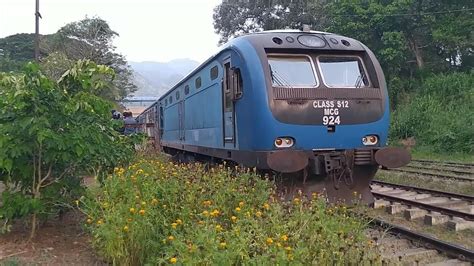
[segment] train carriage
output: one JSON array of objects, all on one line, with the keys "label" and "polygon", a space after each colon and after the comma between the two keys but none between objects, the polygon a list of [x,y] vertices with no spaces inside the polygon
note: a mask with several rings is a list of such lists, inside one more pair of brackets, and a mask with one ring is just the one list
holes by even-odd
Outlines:
[{"label": "train carriage", "polygon": [[301,177],[306,181],[304,187],[299,188],[308,193],[315,191],[324,191],[331,200],[348,200],[356,192],[367,202],[374,201],[369,189],[369,183],[380,164],[395,168],[408,163],[410,156],[405,150],[386,147],[389,122],[389,105],[387,89],[382,69],[374,55],[366,46],[354,39],[330,33],[310,31],[292,31],[268,31],[235,38],[221,48],[219,52],[201,65],[161,97],[155,104],[157,119],[156,137],[164,151],[173,154],[200,155],[232,161],[245,166]]}]

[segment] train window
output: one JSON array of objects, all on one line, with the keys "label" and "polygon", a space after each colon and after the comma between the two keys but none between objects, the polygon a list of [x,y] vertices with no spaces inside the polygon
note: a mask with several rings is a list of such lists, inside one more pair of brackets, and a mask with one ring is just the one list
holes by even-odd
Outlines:
[{"label": "train window", "polygon": [[285,87],[289,88],[296,87],[318,87],[318,81],[316,77],[313,64],[311,58],[305,55],[301,56],[291,55],[292,56],[273,55],[269,55],[268,58],[270,69],[273,86],[280,87]]},{"label": "train window", "polygon": [[185,95],[188,95],[190,91],[189,85],[186,85],[184,89],[185,93]]},{"label": "train window", "polygon": [[213,80],[217,78],[218,76],[218,68],[219,67],[215,66],[211,68],[210,72],[210,76],[211,80]]},{"label": "train window", "polygon": [[169,98],[169,102],[171,105],[173,101],[173,97],[171,95]]},{"label": "train window", "polygon": [[201,77],[198,77],[195,81],[195,85],[196,89],[199,89],[200,88],[202,84]]},{"label": "train window", "polygon": [[180,98],[180,92],[178,91],[176,91],[176,100],[179,100]]},{"label": "train window", "polygon": [[354,56],[319,56],[318,60],[322,75],[323,81],[327,87],[331,87],[348,88],[352,88],[369,87],[369,80],[363,65],[361,58]]},{"label": "train window", "polygon": [[168,104],[168,99],[165,99],[165,106],[169,105]]}]

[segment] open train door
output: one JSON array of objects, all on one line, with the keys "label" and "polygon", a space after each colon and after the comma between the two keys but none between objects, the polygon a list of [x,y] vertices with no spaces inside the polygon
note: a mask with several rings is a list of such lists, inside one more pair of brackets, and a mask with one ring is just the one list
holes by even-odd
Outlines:
[{"label": "open train door", "polygon": [[155,143],[156,148],[161,151],[161,141],[163,133],[164,123],[163,111],[163,107],[160,103],[159,107],[158,111],[157,109],[158,115],[157,117],[159,118],[156,124],[157,124],[157,127]]},{"label": "open train door", "polygon": [[225,147],[231,148],[235,147],[235,119],[234,112],[233,89],[233,81],[232,83],[233,71],[231,65],[230,59],[224,60],[224,74],[222,87],[223,99],[223,134],[224,138],[223,145]]},{"label": "open train door", "polygon": [[179,140],[183,142],[185,141],[185,103],[184,101],[180,101],[179,103],[178,101],[178,110],[179,128]]}]

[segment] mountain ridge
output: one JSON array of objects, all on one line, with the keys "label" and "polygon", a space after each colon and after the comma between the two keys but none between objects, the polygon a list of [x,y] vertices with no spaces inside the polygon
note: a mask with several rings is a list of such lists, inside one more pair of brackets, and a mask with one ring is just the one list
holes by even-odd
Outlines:
[{"label": "mountain ridge", "polygon": [[133,93],[133,96],[145,97],[148,96],[158,97],[162,95],[176,84],[199,65],[197,61],[187,58],[177,58],[179,59],[174,59],[167,62],[147,61],[135,62],[137,61],[129,61],[129,64],[134,72],[134,80],[139,90]]}]

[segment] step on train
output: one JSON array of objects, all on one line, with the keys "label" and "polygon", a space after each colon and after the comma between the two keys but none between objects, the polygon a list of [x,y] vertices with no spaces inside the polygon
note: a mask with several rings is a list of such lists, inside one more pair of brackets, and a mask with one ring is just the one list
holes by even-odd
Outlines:
[{"label": "step on train", "polygon": [[386,82],[380,65],[373,53],[362,43],[354,39],[331,33],[303,30],[275,30],[246,35],[231,40],[215,54],[189,74],[138,116],[139,123],[147,126],[141,127],[164,152],[184,158],[196,157],[229,161],[243,166],[279,174],[302,181],[293,188],[307,193],[323,192],[331,202],[353,200],[355,195],[366,203],[374,202],[369,185],[380,165],[387,167],[399,167],[408,163],[411,158],[409,153],[402,148],[386,147],[389,123],[389,102]]}]

